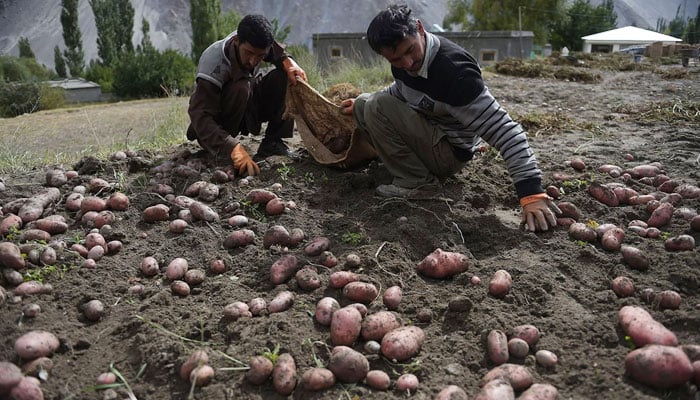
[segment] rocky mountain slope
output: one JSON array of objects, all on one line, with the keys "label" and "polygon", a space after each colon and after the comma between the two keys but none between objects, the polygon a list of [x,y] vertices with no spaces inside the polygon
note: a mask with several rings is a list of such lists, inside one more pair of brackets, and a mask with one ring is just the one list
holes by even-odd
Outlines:
[{"label": "rocky mountain slope", "polygon": [[[276,1],[250,0],[222,0],[224,10],[235,8],[240,14],[261,13],[271,18],[277,18],[281,26],[290,25],[292,29],[287,41],[290,44],[300,44],[310,46],[312,33],[349,32],[363,32],[373,16],[392,0],[365,0],[357,2],[321,0],[280,0]],[[1,0],[0,5],[0,54],[18,55],[18,38],[27,37],[39,62],[53,68],[53,50],[55,46],[64,47],[60,20],[61,0]],[[131,0],[135,10],[134,43],[141,41],[141,22],[144,17],[150,24],[152,41],[159,49],[174,48],[189,54],[191,43],[191,29],[189,19],[189,0]],[[679,4],[688,16],[695,16],[700,0],[670,0],[666,1],[632,0],[616,0],[616,11],[618,15],[618,26],[633,25],[648,28],[655,28],[657,19],[663,18],[669,21],[674,18]],[[93,14],[89,5],[89,0],[79,0],[79,16],[86,61],[97,58],[96,31]],[[408,3],[427,26],[440,25],[445,14],[447,0],[409,0]],[[593,5],[603,0],[593,0]]]}]

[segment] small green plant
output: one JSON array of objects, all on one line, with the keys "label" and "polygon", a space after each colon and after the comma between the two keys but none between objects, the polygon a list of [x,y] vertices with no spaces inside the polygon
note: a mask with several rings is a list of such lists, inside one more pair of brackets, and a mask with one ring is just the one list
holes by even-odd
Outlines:
[{"label": "small green plant", "polygon": [[280,347],[277,343],[274,348],[272,350],[268,349],[267,348],[264,352],[263,350],[262,356],[269,359],[273,364],[276,364],[276,362],[279,356]]},{"label": "small green plant", "polygon": [[636,346],[631,337],[632,336],[626,335],[624,338],[624,340],[627,346],[628,347],[632,350],[633,350],[637,347]]},{"label": "small green plant", "polygon": [[20,232],[20,231],[17,226],[10,226],[7,234],[5,234],[4,239],[7,241],[14,241],[19,238]]},{"label": "small green plant", "polygon": [[[87,387],[85,390],[90,391],[102,390],[112,388],[117,388],[124,387],[127,392],[128,396],[130,400],[135,400],[137,399],[131,387],[128,382],[124,377],[122,373],[111,363],[109,367],[110,372],[114,374],[119,381],[111,384],[106,384]],[[139,370],[136,375],[134,379],[136,381],[140,380],[145,372],[147,365],[148,364],[144,363]]]},{"label": "small green plant", "polygon": [[267,216],[257,205],[253,204],[249,201],[245,201],[241,203],[241,204],[247,215],[250,215],[252,218],[263,222],[267,222]]},{"label": "small green plant", "polygon": [[570,180],[566,180],[562,182],[562,186],[570,191],[577,191],[585,189],[590,185],[590,184],[591,183],[584,179],[583,180],[579,179],[574,179]]},{"label": "small green plant", "polygon": [[664,240],[664,241],[670,238],[671,237],[671,233],[667,231],[663,231],[660,235],[660,239]]},{"label": "small green plant", "polygon": [[385,357],[382,357],[382,360],[389,366],[391,374],[396,377],[408,373],[415,374],[422,369],[422,363],[420,359],[416,359],[409,363],[400,363],[394,362]]},{"label": "small green plant", "polygon": [[287,165],[283,163],[280,167],[278,167],[276,171],[279,175],[281,181],[285,182],[288,180],[289,176],[294,174],[294,168]]},{"label": "small green plant", "polygon": [[362,241],[364,236],[360,233],[354,232],[347,232],[342,235],[342,240],[346,243],[355,246],[359,245]]},{"label": "small green plant", "polygon": [[591,228],[595,230],[596,229],[600,226],[599,225],[595,220],[588,219],[590,220],[587,220],[586,225]]},{"label": "small green plant", "polygon": [[304,174],[304,179],[307,184],[312,184],[315,182],[315,178],[313,174],[314,173],[308,172]]},{"label": "small green plant", "polygon": [[581,240],[577,240],[573,242],[575,243],[575,244],[582,247],[587,247],[588,245],[589,244],[585,241]]}]

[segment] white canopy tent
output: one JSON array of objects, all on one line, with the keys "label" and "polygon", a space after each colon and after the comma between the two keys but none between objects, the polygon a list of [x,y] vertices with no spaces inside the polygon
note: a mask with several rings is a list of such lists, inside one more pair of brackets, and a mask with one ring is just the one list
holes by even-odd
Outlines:
[{"label": "white canopy tent", "polygon": [[617,52],[624,48],[635,45],[646,45],[658,42],[668,44],[683,41],[681,39],[660,33],[631,26],[615,29],[603,32],[582,37],[583,41],[583,53],[589,53],[595,48],[605,47],[609,52]]}]

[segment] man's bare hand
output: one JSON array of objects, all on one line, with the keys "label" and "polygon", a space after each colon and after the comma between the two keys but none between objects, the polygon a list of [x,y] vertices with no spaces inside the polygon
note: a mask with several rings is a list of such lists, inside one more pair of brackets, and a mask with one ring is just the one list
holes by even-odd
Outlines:
[{"label": "man's bare hand", "polygon": [[307,78],[305,71],[300,67],[298,65],[292,58],[287,57],[282,61],[284,69],[287,74],[289,80],[292,85],[295,85],[297,81],[297,78],[299,78],[306,82]]}]

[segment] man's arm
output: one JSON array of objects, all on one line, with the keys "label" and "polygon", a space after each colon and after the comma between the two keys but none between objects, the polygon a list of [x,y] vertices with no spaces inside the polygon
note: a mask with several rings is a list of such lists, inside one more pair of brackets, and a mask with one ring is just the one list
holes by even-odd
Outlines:
[{"label": "man's arm", "polygon": [[221,127],[215,120],[215,116],[221,113],[220,99],[221,91],[217,86],[210,82],[203,79],[198,79],[195,90],[190,99],[189,107],[188,111],[192,125],[196,132],[200,143],[209,153],[215,156],[228,157],[231,153],[238,141],[235,137]]}]

